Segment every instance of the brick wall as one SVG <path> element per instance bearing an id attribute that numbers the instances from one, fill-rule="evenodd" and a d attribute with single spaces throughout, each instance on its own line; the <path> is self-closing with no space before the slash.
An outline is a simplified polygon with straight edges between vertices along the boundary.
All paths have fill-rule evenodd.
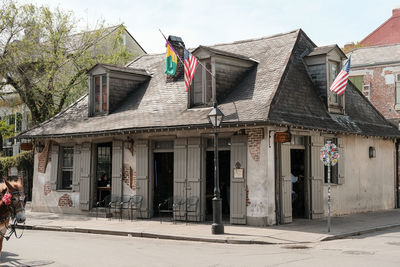
<path id="1" fill-rule="evenodd" d="M 46 142 L 43 151 L 39 154 L 38 163 L 38 171 L 41 173 L 45 173 L 47 165 L 50 159 L 49 155 L 49 151 L 51 151 L 51 149 L 50 142 Z"/>
<path id="2" fill-rule="evenodd" d="M 256 129 L 248 129 L 247 128 L 246 133 L 248 136 L 248 145 L 250 153 L 254 161 L 259 161 L 260 157 L 260 147 L 261 141 L 263 137 L 263 130 L 262 128 L 258 128 Z"/>
<path id="3" fill-rule="evenodd" d="M 136 190 L 136 173 L 129 164 L 124 164 L 124 180 L 125 184 L 127 184 L 132 190 Z"/>
<path id="4" fill-rule="evenodd" d="M 69 194 L 66 194 L 62 195 L 59 199 L 58 206 L 63 207 L 71 207 L 73 203 L 71 198 Z"/>
<path id="5" fill-rule="evenodd" d="M 394 76 L 391 69 L 386 69 L 383 67 L 376 67 L 374 68 L 366 69 L 368 70 L 366 75 L 364 75 L 364 85 L 370 84 L 370 93 L 369 97 L 371 102 L 375 107 L 381 113 L 388 119 L 396 119 L 400 118 L 400 113 L 395 110 L 395 97 L 396 99 L 395 90 Z"/>

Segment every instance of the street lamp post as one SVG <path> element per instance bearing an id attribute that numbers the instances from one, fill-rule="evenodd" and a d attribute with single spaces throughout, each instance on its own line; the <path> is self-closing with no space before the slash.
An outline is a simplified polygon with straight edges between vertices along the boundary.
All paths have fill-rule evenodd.
<path id="1" fill-rule="evenodd" d="M 224 116 L 222 112 L 218 108 L 215 103 L 213 110 L 208 114 L 208 119 L 213 126 L 215 131 L 214 132 L 214 198 L 212 199 L 213 215 L 212 234 L 224 234 L 224 227 L 222 223 L 222 200 L 220 196 L 219 177 L 219 172 L 218 149 L 218 136 L 217 127 L 219 127 L 222 121 Z"/>

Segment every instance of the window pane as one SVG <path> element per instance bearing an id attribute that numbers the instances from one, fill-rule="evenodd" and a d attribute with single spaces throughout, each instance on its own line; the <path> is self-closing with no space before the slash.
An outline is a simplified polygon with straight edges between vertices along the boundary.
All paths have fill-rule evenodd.
<path id="1" fill-rule="evenodd" d="M 98 112 L 100 111 L 100 76 L 96 76 L 94 77 L 95 95 L 95 100 L 94 98 L 95 104 L 95 111 Z"/>
<path id="2" fill-rule="evenodd" d="M 71 189 L 72 187 L 72 170 L 67 170 L 69 171 L 62 171 L 62 189 Z"/>
<path id="3" fill-rule="evenodd" d="M 108 76 L 104 75 L 102 77 L 102 111 L 107 111 L 107 77 Z"/>
<path id="4" fill-rule="evenodd" d="M 69 148 L 65 147 L 64 149 L 63 147 L 63 168 L 72 168 L 73 166 L 73 148 Z"/>
<path id="5" fill-rule="evenodd" d="M 102 144 L 99 144 L 97 148 L 97 171 L 96 175 L 97 177 L 97 181 L 101 181 L 104 175 L 108 176 L 107 177 L 107 180 L 111 181 L 111 150 L 112 144 L 110 143 L 106 143 Z"/>

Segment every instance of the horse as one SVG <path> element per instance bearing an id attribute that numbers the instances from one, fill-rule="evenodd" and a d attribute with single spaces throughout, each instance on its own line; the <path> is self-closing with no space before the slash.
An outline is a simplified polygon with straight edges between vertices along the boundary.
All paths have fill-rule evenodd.
<path id="1" fill-rule="evenodd" d="M 9 181 L 5 178 L 3 178 L 3 183 L 0 183 L 0 256 L 2 250 L 3 240 L 5 237 L 7 241 L 13 233 L 17 236 L 15 232 L 15 228 L 16 224 L 25 222 L 25 196 L 23 190 L 22 180 L 20 178 L 16 181 Z M 7 237 L 7 230 L 11 229 L 11 231 Z M 10 219 L 14 220 L 10 227 Z"/>

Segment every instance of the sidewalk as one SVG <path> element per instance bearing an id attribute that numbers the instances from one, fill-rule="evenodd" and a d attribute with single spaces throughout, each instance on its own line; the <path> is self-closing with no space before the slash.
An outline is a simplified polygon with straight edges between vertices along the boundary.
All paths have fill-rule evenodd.
<path id="1" fill-rule="evenodd" d="M 24 229 L 59 231 L 114 235 L 166 239 L 224 243 L 247 244 L 289 244 L 310 243 L 337 239 L 400 226 L 400 209 L 385 211 L 373 212 L 337 217 L 332 217 L 331 233 L 327 233 L 327 224 L 326 220 L 295 220 L 292 224 L 266 227 L 257 227 L 225 225 L 225 234 L 221 235 L 211 235 L 211 224 L 178 222 L 174 224 L 168 221 L 161 223 L 157 220 L 133 220 L 135 221 L 124 220 L 120 221 L 116 218 L 110 219 L 89 217 L 82 215 L 75 215 L 33 212 L 29 211 L 26 212 L 27 218 Z"/>

